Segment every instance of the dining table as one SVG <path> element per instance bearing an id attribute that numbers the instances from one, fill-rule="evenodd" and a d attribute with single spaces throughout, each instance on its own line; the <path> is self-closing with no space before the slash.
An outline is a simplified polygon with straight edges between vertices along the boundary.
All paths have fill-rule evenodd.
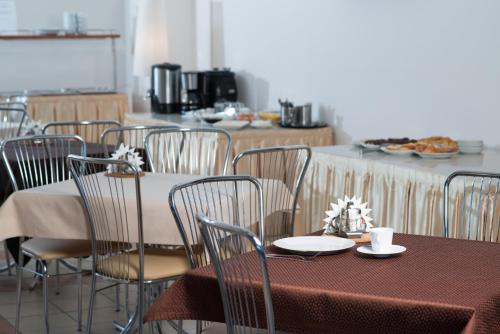
<path id="1" fill-rule="evenodd" d="M 355 247 L 337 254 L 318 256 L 309 261 L 297 261 L 286 258 L 266 258 L 270 283 L 276 330 L 294 333 L 410 333 L 500 333 L 500 244 L 496 243 L 406 234 L 394 234 L 394 244 L 403 245 L 407 250 L 402 255 L 385 258 L 373 258 L 359 253 Z M 167 289 L 149 309 L 143 321 L 196 319 L 214 322 L 224 322 L 224 313 L 217 280 L 213 266 L 207 266 L 190 270 Z M 257 253 L 252 252 L 241 255 L 246 257 L 251 269 L 248 281 L 255 292 L 258 316 L 265 316 L 265 310 Z M 268 246 L 266 252 L 286 254 L 283 250 L 273 246 Z"/>
<path id="2" fill-rule="evenodd" d="M 3 204 L 0 208 L 0 240 L 21 236 L 48 238 L 90 240 L 91 236 L 82 199 L 73 180 L 65 181 L 19 191 L 12 194 Z M 183 245 L 183 241 L 169 206 L 169 192 L 175 185 L 190 182 L 203 177 L 202 175 L 182 174 L 169 174 L 145 172 L 140 179 L 140 184 L 144 242 L 150 244 L 173 245 Z M 99 184 L 106 185 L 110 180 L 115 179 L 123 190 L 123 201 L 127 208 L 127 217 L 130 242 L 138 242 L 136 193 L 135 178 L 113 178 L 100 171 L 97 176 Z M 290 210 L 293 204 L 292 200 L 272 206 L 264 202 L 264 216 L 270 216 L 273 212 Z M 113 213 L 115 203 L 113 195 L 110 191 L 109 187 L 101 186 L 102 203 Z M 262 183 L 263 191 L 272 189 L 278 192 L 280 187 L 287 187 L 279 180 L 269 180 Z M 255 189 L 247 187 L 241 189 L 244 193 L 239 194 L 240 198 L 255 198 Z M 222 203 L 228 203 L 235 195 L 225 190 L 226 200 Z M 189 221 L 184 212 L 180 212 L 180 219 L 188 225 Z M 110 238 L 117 237 L 112 241 L 120 241 L 119 236 L 110 235 Z M 255 203 L 251 203 L 251 207 L 257 208 Z M 228 216 L 232 210 L 225 210 Z M 208 209 L 212 204 L 206 203 Z M 183 199 L 175 197 L 175 201 Z"/>

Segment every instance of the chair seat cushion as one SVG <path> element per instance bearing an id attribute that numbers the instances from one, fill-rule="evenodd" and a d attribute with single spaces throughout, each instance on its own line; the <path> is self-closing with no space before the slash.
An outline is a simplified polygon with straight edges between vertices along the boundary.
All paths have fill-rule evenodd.
<path id="1" fill-rule="evenodd" d="M 45 261 L 70 258 L 87 257 L 91 255 L 91 241 L 89 240 L 51 239 L 45 238 L 34 238 L 23 242 L 22 247 L 23 251 L 28 254 Z"/>
<path id="2" fill-rule="evenodd" d="M 190 268 L 188 260 L 185 253 L 180 254 L 171 252 L 167 250 L 154 248 L 156 249 L 146 249 L 144 256 L 144 279 L 147 281 L 179 276 L 183 274 Z M 139 255 L 137 250 L 129 253 L 111 256 L 99 262 L 97 270 L 101 274 L 110 277 L 121 279 L 138 280 L 139 276 Z"/>

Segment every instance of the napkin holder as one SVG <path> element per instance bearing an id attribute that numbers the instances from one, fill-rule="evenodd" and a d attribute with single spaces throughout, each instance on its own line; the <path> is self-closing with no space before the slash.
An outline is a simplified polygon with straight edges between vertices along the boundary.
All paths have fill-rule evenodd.
<path id="1" fill-rule="evenodd" d="M 338 236 L 341 237 L 352 239 L 362 238 L 364 232 L 362 231 L 358 231 L 350 232 L 342 230 L 341 229 L 338 233 Z"/>

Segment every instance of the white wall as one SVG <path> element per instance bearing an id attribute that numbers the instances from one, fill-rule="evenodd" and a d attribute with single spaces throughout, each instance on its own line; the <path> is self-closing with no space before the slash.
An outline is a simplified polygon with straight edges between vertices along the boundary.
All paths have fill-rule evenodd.
<path id="1" fill-rule="evenodd" d="M 0 41 L 0 91 L 8 91 L 24 89 L 54 89 L 66 87 L 112 87 L 113 82 L 110 40 L 46 40 L 38 41 L 28 40 L 26 41 Z M 16 0 L 18 23 L 20 29 L 62 28 L 62 12 L 69 11 L 85 13 L 88 18 L 88 28 L 112 29 L 123 35 L 125 31 L 125 0 L 94 0 L 78 1 L 56 0 Z M 125 40 L 128 36 L 123 36 L 117 43 L 118 75 L 118 85 L 120 90 L 126 90 Z"/>
<path id="2" fill-rule="evenodd" d="M 196 47 L 196 25 L 195 0 L 156 0 L 165 2 L 167 13 L 166 12 L 168 43 L 168 59 L 163 60 L 166 62 L 180 64 L 183 71 L 193 70 L 197 70 Z M 144 99 L 145 94 L 150 86 L 149 78 L 141 78 L 133 75 L 132 70 L 133 58 L 133 33 L 131 32 L 130 40 L 131 42 L 131 51 L 127 53 L 128 75 L 131 86 L 130 93 L 132 97 L 131 109 L 135 112 L 139 112 L 150 111 L 149 101 Z M 130 29 L 132 32 L 134 27 L 137 14 L 137 5 L 139 0 L 128 0 L 129 2 L 127 18 Z"/>
<path id="3" fill-rule="evenodd" d="M 438 134 L 456 137 L 481 137 L 489 144 L 500 144 L 499 126 L 500 120 L 500 1 L 494 0 L 275 0 L 214 0 L 212 17 L 222 17 L 223 23 L 216 22 L 220 36 L 212 37 L 219 44 L 212 46 L 223 50 L 213 62 L 222 62 L 239 72 L 243 100 L 255 109 L 278 109 L 277 97 L 286 97 L 297 103 L 313 102 L 317 116 L 335 126 L 336 143 L 369 137 L 400 136 L 417 137 Z"/>

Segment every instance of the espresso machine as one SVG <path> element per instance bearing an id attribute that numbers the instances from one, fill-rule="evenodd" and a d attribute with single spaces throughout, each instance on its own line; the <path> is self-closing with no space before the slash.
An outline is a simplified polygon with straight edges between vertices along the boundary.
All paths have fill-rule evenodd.
<path id="1" fill-rule="evenodd" d="M 150 94 L 152 111 L 158 113 L 180 113 L 182 108 L 181 97 L 181 66 L 176 64 L 165 63 L 161 64 L 152 65 L 151 86 Z"/>

